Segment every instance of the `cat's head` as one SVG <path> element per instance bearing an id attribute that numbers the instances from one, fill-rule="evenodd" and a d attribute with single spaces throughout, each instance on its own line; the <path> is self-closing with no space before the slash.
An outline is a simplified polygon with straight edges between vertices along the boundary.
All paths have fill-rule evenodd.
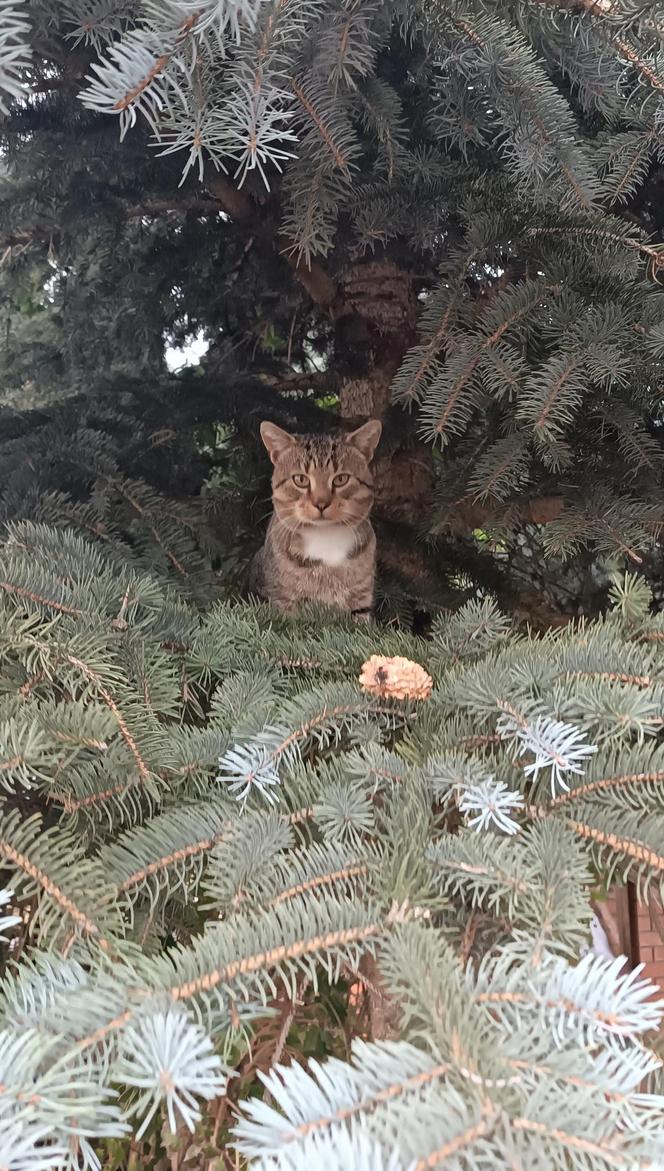
<path id="1" fill-rule="evenodd" d="M 368 517 L 373 503 L 374 491 L 370 463 L 381 434 L 382 426 L 378 420 L 370 420 L 357 430 L 347 435 L 292 435 L 270 422 L 262 422 L 260 429 L 261 437 L 273 463 L 272 492 L 274 510 L 279 519 L 290 527 L 306 524 L 340 523 L 355 527 Z"/>

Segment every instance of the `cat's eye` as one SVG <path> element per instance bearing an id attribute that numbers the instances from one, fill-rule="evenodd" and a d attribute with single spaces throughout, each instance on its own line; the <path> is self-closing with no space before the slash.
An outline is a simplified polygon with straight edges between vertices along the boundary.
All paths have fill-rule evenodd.
<path id="1" fill-rule="evenodd" d="M 334 477 L 332 482 L 334 487 L 341 487 L 345 486 L 348 482 L 351 477 L 347 474 L 339 474 Z"/>
<path id="2" fill-rule="evenodd" d="M 308 487 L 310 482 L 308 476 L 304 474 L 295 474 L 292 478 L 296 486 L 300 488 L 304 488 Z"/>

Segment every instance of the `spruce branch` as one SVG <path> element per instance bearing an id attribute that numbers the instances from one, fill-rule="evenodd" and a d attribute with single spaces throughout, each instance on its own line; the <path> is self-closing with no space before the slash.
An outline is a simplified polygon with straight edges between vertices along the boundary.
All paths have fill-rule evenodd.
<path id="1" fill-rule="evenodd" d="M 515 919 L 519 903 L 525 901 L 535 882 L 535 871 L 528 866 L 525 855 L 517 862 L 506 854 L 507 842 L 471 835 L 467 831 L 447 840 L 440 840 L 428 848 L 427 857 L 431 865 L 434 884 L 443 892 L 469 899 L 473 907 L 486 907 L 491 910 L 505 909 L 510 917 Z"/>
<path id="2" fill-rule="evenodd" d="M 400 1171 L 401 1163 L 396 1152 L 389 1152 L 381 1145 L 362 1133 L 351 1134 L 343 1130 L 335 1135 L 314 1133 L 299 1144 L 296 1150 L 281 1152 L 273 1157 L 267 1156 L 252 1162 L 257 1171 L 293 1171 L 312 1166 L 329 1167 L 343 1167 L 345 1171 Z"/>
<path id="3" fill-rule="evenodd" d="M 664 873 L 664 854 L 651 847 L 645 841 L 629 837 L 621 832 L 603 828 L 599 825 L 593 825 L 590 820 L 568 817 L 565 821 L 576 834 L 602 848 L 608 848 L 614 856 L 614 868 L 620 859 L 626 859 L 628 873 L 632 863 L 644 868 L 645 875 L 641 885 L 646 893 L 648 888 L 650 876 L 653 872 L 658 875 Z M 597 810 L 598 815 L 603 811 Z M 636 877 L 640 877 L 639 871 Z"/>
<path id="4" fill-rule="evenodd" d="M 271 191 L 267 167 L 273 167 L 280 173 L 286 161 L 295 156 L 291 145 L 297 141 L 295 135 L 287 128 L 291 115 L 285 105 L 285 94 L 278 90 L 262 89 L 257 92 L 250 91 L 248 86 L 245 93 L 240 90 L 229 112 L 232 117 L 233 130 L 226 135 L 228 153 L 237 163 L 234 175 L 240 189 L 253 171 L 257 171 L 267 191 Z"/>
<path id="5" fill-rule="evenodd" d="M 189 21 L 194 22 L 191 27 L 195 29 L 196 35 L 200 36 L 210 31 L 221 44 L 227 34 L 236 45 L 240 43 L 243 30 L 253 31 L 265 0 L 184 0 L 172 0 L 171 6 L 175 17 L 182 18 L 182 27 Z M 163 18 L 163 5 L 157 0 L 147 0 L 145 7 L 149 18 L 157 22 Z"/>
<path id="6" fill-rule="evenodd" d="M 82 103 L 93 110 L 119 115 L 122 139 L 135 124 L 139 113 L 144 117 L 153 131 L 158 134 L 159 118 L 169 103 L 168 84 L 178 93 L 179 86 L 174 72 L 166 81 L 165 72 L 172 62 L 176 70 L 184 70 L 183 62 L 177 57 L 185 41 L 190 36 L 200 17 L 200 9 L 189 14 L 181 23 L 177 31 L 162 44 L 156 34 L 141 28 L 132 29 L 119 41 L 112 44 L 108 50 L 107 61 L 92 64 L 88 87 L 80 95 Z"/>
<path id="7" fill-rule="evenodd" d="M 541 769 L 550 769 L 551 791 L 554 798 L 558 788 L 568 791 L 566 773 L 583 774 L 583 761 L 597 751 L 597 746 L 587 744 L 582 730 L 567 723 L 539 713 L 532 721 L 512 710 L 506 710 L 498 723 L 498 732 L 506 739 L 519 744 L 521 750 L 520 755 L 532 754 L 535 758 L 534 762 L 525 766 L 524 774 L 536 780 Z"/>
<path id="8" fill-rule="evenodd" d="M 345 886 L 353 883 L 355 879 L 366 876 L 370 867 L 364 862 L 355 862 L 302 880 L 282 890 L 269 901 L 272 906 L 307 893 L 339 883 Z"/>
<path id="9" fill-rule="evenodd" d="M 92 46 L 99 51 L 105 48 L 107 44 L 130 27 L 135 14 L 130 0 L 87 0 L 83 14 L 79 0 L 62 0 L 60 19 L 66 29 L 71 26 L 72 30 L 66 34 L 74 45 L 81 44 Z"/>
<path id="10" fill-rule="evenodd" d="M 287 1149 L 312 1135 L 329 1129 L 336 1124 L 349 1122 L 362 1113 L 369 1115 L 378 1107 L 400 1096 L 414 1094 L 442 1078 L 448 1071 L 448 1063 L 435 1063 L 427 1055 L 406 1043 L 380 1042 L 372 1045 L 356 1040 L 353 1044 L 353 1065 L 349 1070 L 333 1058 L 323 1067 L 312 1060 L 309 1073 L 298 1066 L 278 1066 L 269 1074 L 261 1078 L 270 1097 L 281 1106 L 281 1110 L 259 1101 L 247 1103 L 235 1131 L 238 1149 L 249 1156 L 272 1154 L 283 1148 Z M 344 1083 L 325 1075 L 335 1069 L 344 1074 Z M 375 1091 L 364 1096 L 363 1083 Z M 290 1131 L 284 1128 L 285 1121 L 290 1123 Z M 381 1077 L 376 1085 L 376 1074 Z"/>
<path id="11" fill-rule="evenodd" d="M 510 145 L 504 152 L 511 157 L 519 171 L 526 174 L 531 183 L 536 186 L 561 176 L 566 201 L 572 199 L 581 207 L 589 210 L 594 206 L 600 194 L 599 186 L 582 150 L 568 149 L 574 138 L 567 108 L 552 91 L 549 80 L 541 70 L 532 48 L 519 31 L 491 13 L 470 19 L 453 15 L 450 22 L 473 47 L 477 61 L 473 76 L 477 84 L 483 85 L 482 66 L 493 61 L 493 55 L 500 45 L 507 63 L 504 73 L 503 96 L 495 89 L 492 96 L 498 100 L 500 117 Z M 529 137 L 540 147 L 534 151 L 523 150 Z M 521 126 L 515 115 L 515 107 L 523 110 L 524 122 Z M 527 85 L 530 101 L 521 107 Z M 561 126 L 568 128 L 568 135 L 560 135 Z"/>
<path id="12" fill-rule="evenodd" d="M 458 304 L 466 277 L 476 259 L 475 253 L 462 257 L 451 283 L 446 281 L 432 294 L 422 319 L 422 332 L 429 338 L 407 355 L 393 383 L 393 395 L 396 402 L 415 402 L 419 401 L 440 353 L 444 347 L 451 321 Z M 434 326 L 432 319 L 435 315 L 438 319 Z"/>
<path id="13" fill-rule="evenodd" d="M 308 90 L 298 80 L 292 80 L 291 85 L 292 91 L 302 107 L 314 125 L 325 147 L 329 153 L 336 167 L 342 172 L 348 172 L 350 164 L 350 159 L 346 143 L 343 138 L 339 141 L 335 136 L 319 107 L 321 96 L 316 91 Z"/>
<path id="14" fill-rule="evenodd" d="M 480 345 L 472 343 L 469 335 L 461 335 L 454 338 L 454 346 L 445 365 L 430 386 L 421 411 L 423 421 L 421 431 L 423 437 L 433 441 L 439 440 L 444 444 L 449 441 L 449 435 L 456 434 L 464 430 L 480 397 L 481 388 L 478 379 L 481 364 L 486 354 L 492 351 L 510 331 L 518 329 L 520 323 L 538 308 L 551 295 L 543 290 L 538 280 L 516 285 L 507 293 L 498 296 L 494 305 L 484 314 L 480 327 Z M 422 366 L 420 362 L 415 377 L 420 377 Z"/>
<path id="15" fill-rule="evenodd" d="M 111 945 L 105 935 L 109 925 L 118 928 L 112 898 L 98 866 L 85 858 L 71 836 L 42 830 L 42 819 L 38 814 L 26 821 L 16 812 L 4 815 L 0 841 L 0 855 L 15 875 L 16 889 L 28 896 L 35 894 L 41 899 L 34 913 L 34 924 L 42 935 L 58 935 L 68 927 L 92 940 L 106 952 Z M 72 874 L 67 873 L 70 862 L 77 863 Z"/>
<path id="16" fill-rule="evenodd" d="M 636 251 L 648 257 L 655 267 L 661 263 L 661 254 L 656 246 L 645 243 L 631 235 L 628 226 L 617 225 L 621 230 L 613 230 L 597 225 L 576 224 L 573 228 L 573 235 L 580 237 L 588 237 L 614 249 L 626 248 Z M 529 229 L 529 234 L 533 236 L 560 235 L 565 233 L 565 229 L 555 226 L 536 226 Z"/>
<path id="17" fill-rule="evenodd" d="M 7 937 L 2 933 L 18 925 L 22 922 L 21 916 L 8 914 L 6 915 L 0 915 L 0 942 L 7 942 Z M 10 904 L 13 897 L 13 891 L 5 889 L 0 892 L 0 909 Z"/>
<path id="18" fill-rule="evenodd" d="M 176 1134 L 179 1118 L 192 1133 L 202 1114 L 195 1099 L 201 1097 L 208 1101 L 224 1093 L 227 1082 L 227 1076 L 209 1038 L 200 1027 L 181 1012 L 171 1009 L 164 1013 L 157 1013 L 139 1019 L 123 1032 L 121 1053 L 114 1070 L 117 1080 L 140 1091 L 132 1110 L 142 1118 L 137 1138 L 142 1136 L 161 1104 L 165 1106 L 171 1133 Z"/>
<path id="19" fill-rule="evenodd" d="M 510 814 L 523 806 L 523 796 L 519 793 L 510 791 L 503 782 L 495 782 L 494 777 L 488 777 L 481 785 L 471 786 L 465 789 L 459 801 L 459 810 L 466 815 L 468 827 L 477 831 L 495 828 L 509 835 L 517 833 L 520 827 Z"/>
<path id="20" fill-rule="evenodd" d="M 213 1053 L 239 1043 L 282 986 L 292 1000 L 304 977 L 314 991 L 322 970 L 333 981 L 380 949 L 381 980 L 402 1011 L 402 1036 L 388 1070 L 385 1049 L 370 1050 L 365 1073 L 331 1066 L 322 1084 L 345 1097 L 290 1126 L 291 1082 L 272 1095 L 281 1121 L 264 1121 L 282 1136 L 274 1150 L 260 1137 L 259 1159 L 292 1165 L 358 1132 L 382 1160 L 399 1117 L 399 1166 L 455 1154 L 501 1161 L 507 1150 L 544 1151 L 552 1166 L 609 1148 L 614 1133 L 629 1134 L 625 1165 L 633 1165 L 659 1124 L 658 1106 L 636 1090 L 654 1060 L 637 1035 L 656 1026 L 662 1011 L 639 976 L 570 961 L 585 939 L 590 911 L 589 859 L 606 875 L 630 876 L 642 896 L 662 877 L 661 749 L 638 734 L 659 690 L 659 649 L 639 641 L 654 620 L 630 581 L 614 589 L 615 612 L 602 622 L 543 639 L 515 635 L 501 613 L 482 601 L 440 619 L 428 644 L 386 632 L 385 648 L 435 663 L 436 686 L 416 711 L 359 692 L 354 680 L 376 633 L 354 633 L 350 660 L 346 624 L 276 622 L 260 609 L 224 603 L 190 621 L 177 609 L 179 640 L 164 645 L 163 595 L 140 578 L 106 581 L 103 560 L 84 581 L 76 567 L 86 549 L 25 528 L 19 538 L 33 562 L 52 557 L 82 617 L 53 613 L 33 600 L 6 598 L 1 656 L 19 670 L 10 692 L 11 720 L 39 717 L 40 747 L 29 752 L 22 721 L 8 747 L 40 770 L 35 799 L 68 786 L 70 818 L 47 829 L 11 819 L 2 837 L 12 848 L 14 887 L 31 901 L 40 941 L 61 942 L 65 957 L 48 950 L 3 993 L 6 1021 L 53 1021 L 48 1037 L 69 1060 L 94 1070 L 96 1103 L 109 1081 L 134 1092 L 127 1102 L 143 1135 L 160 1108 L 169 1124 L 195 1125 L 207 1093 L 223 1092 L 228 1074 Z M 220 799 L 213 768 L 228 744 L 255 751 L 265 734 L 285 812 Z M 98 684 L 114 696 L 130 730 L 146 712 L 150 782 L 127 787 L 127 762 L 136 763 Z M 578 798 L 526 806 L 522 794 L 528 768 L 555 770 Z M 84 1158 L 88 1133 L 99 1138 L 121 1125 L 117 1114 L 87 1114 L 71 1135 Z M 171 671 L 183 659 L 204 700 L 191 709 Z M 328 679 L 313 688 L 285 664 L 305 656 Z M 162 928 L 178 931 L 179 942 L 166 955 L 151 950 Z M 501 834 L 456 829 L 456 809 Z M 104 630 L 91 637 L 92 597 L 103 598 Z M 594 753 L 587 737 L 602 719 L 611 733 Z M 16 688 L 39 667 L 44 678 L 20 700 Z M 418 1067 L 403 1073 L 404 1050 L 415 1039 Z M 526 1110 L 529 1095 L 551 1096 L 551 1109 Z M 448 926 L 444 940 L 430 911 L 443 907 Z M 47 1146 L 60 1142 L 60 1120 L 48 1132 Z M 512 833 L 521 808 L 531 823 Z M 62 781 L 62 753 L 68 753 L 70 775 Z M 529 744 L 534 761 L 513 760 Z M 125 628 L 108 626 L 121 612 Z"/>
<path id="21" fill-rule="evenodd" d="M 149 891 L 152 901 L 163 892 L 172 893 L 176 888 L 191 884 L 203 859 L 221 843 L 232 827 L 227 810 L 211 801 L 201 801 L 176 811 L 167 810 L 151 819 L 147 825 L 130 830 L 101 852 L 101 858 L 105 872 L 116 885 L 119 893 L 133 900 Z"/>
<path id="22" fill-rule="evenodd" d="M 318 261 L 311 259 L 307 262 L 299 256 L 298 248 L 294 241 L 280 233 L 277 227 L 264 219 L 254 201 L 247 196 L 221 174 L 206 177 L 206 189 L 219 199 L 220 204 L 233 219 L 249 227 L 271 242 L 278 254 L 283 255 L 291 267 L 295 276 L 315 304 L 336 316 L 341 315 L 343 305 L 336 282 Z"/>
<path id="23" fill-rule="evenodd" d="M 646 785 L 657 785 L 664 780 L 664 769 L 650 771 L 625 773 L 614 776 L 605 777 L 595 780 L 590 780 L 585 783 L 575 785 L 566 792 L 556 795 L 551 802 L 551 808 L 558 808 L 572 801 L 582 801 L 588 798 L 615 788 L 621 788 L 633 785 L 639 787 Z"/>
<path id="24" fill-rule="evenodd" d="M 255 974 L 286 966 L 292 970 L 293 965 L 314 957 L 321 957 L 325 952 L 336 953 L 353 951 L 357 944 L 373 944 L 385 929 L 380 921 L 364 922 L 356 926 L 351 926 L 278 945 L 266 951 L 247 955 L 218 968 L 211 968 L 195 978 L 182 984 L 175 984 L 170 990 L 170 998 L 175 1002 L 184 1002 L 234 981 L 243 982 Z M 320 907 L 323 916 L 327 908 L 322 903 Z"/>
<path id="25" fill-rule="evenodd" d="M 280 783 L 278 768 L 299 760 L 307 742 L 313 741 L 320 746 L 338 740 L 343 730 L 365 715 L 372 715 L 392 721 L 409 716 L 406 710 L 400 712 L 398 704 L 390 705 L 368 697 L 364 698 L 351 694 L 350 701 L 324 705 L 317 711 L 317 695 L 313 693 L 307 705 L 313 709 L 300 724 L 291 730 L 266 726 L 246 745 L 236 746 L 220 759 L 220 781 L 229 776 L 231 792 L 244 804 L 254 786 L 269 802 L 276 798 L 270 791 Z"/>
<path id="26" fill-rule="evenodd" d="M 123 781 L 100 791 L 95 791 L 81 797 L 74 797 L 69 793 L 63 793 L 53 792 L 49 794 L 49 801 L 55 804 L 59 804 L 67 814 L 74 815 L 81 812 L 102 810 L 110 804 L 114 804 L 131 793 L 135 789 L 139 789 L 143 787 L 141 778 L 136 778 L 127 782 Z"/>
<path id="27" fill-rule="evenodd" d="M 50 1143 L 46 1146 L 44 1141 L 50 1138 L 48 1128 L 34 1124 L 30 1125 L 10 1118 L 5 1118 L 0 1121 L 0 1155 L 7 1167 L 11 1167 L 12 1171 L 60 1171 L 68 1152 L 64 1142 L 59 1145 Z"/>
<path id="28" fill-rule="evenodd" d="M 256 791 L 270 803 L 278 800 L 278 794 L 271 791 L 281 783 L 276 763 L 282 759 L 286 762 L 294 757 L 296 740 L 291 740 L 285 728 L 271 727 L 267 726 L 250 744 L 233 746 L 219 760 L 219 780 L 229 785 L 229 792 L 244 805 L 252 791 Z"/>
<path id="29" fill-rule="evenodd" d="M 141 754 L 135 738 L 130 730 L 124 717 L 113 696 L 101 679 L 100 674 L 75 655 L 65 654 L 64 659 L 80 671 L 82 675 L 94 685 L 103 701 L 112 713 L 119 727 L 120 733 L 136 763 L 139 775 L 142 781 L 147 783 L 151 778 L 151 772 Z"/>
<path id="30" fill-rule="evenodd" d="M 512 1013 L 530 1005 L 541 1021 L 549 1027 L 557 1044 L 562 1046 L 567 1035 L 573 1033 L 586 1038 L 590 1044 L 603 1035 L 624 1038 L 658 1028 L 664 1009 L 664 1001 L 652 999 L 654 988 L 650 981 L 641 978 L 642 966 L 624 973 L 624 956 L 611 959 L 588 954 L 574 967 L 562 958 L 550 961 L 541 968 L 538 976 L 531 976 L 532 983 L 529 990 L 519 990 L 519 973 L 490 964 L 477 975 L 476 992 L 478 1003 L 492 1006 L 506 1030 L 512 1027 Z"/>
<path id="31" fill-rule="evenodd" d="M 0 775 L 5 869 L 23 920 L 6 928 L 11 955 L 0 985 L 0 1080 L 7 1119 L 25 1121 L 25 1151 L 0 1126 L 0 1165 L 58 1158 L 60 1171 L 110 1160 L 154 1160 L 163 1127 L 167 1161 L 254 1159 L 266 1171 L 325 1166 L 374 1171 L 433 1167 L 645 1168 L 661 1159 L 664 1116 L 649 1031 L 661 1022 L 652 987 L 584 960 L 596 883 L 631 882 L 643 901 L 664 890 L 663 624 L 657 605 L 661 457 L 656 389 L 664 350 L 658 236 L 660 20 L 647 0 L 450 5 L 342 0 L 66 0 L 56 9 L 31 0 L 30 55 L 17 80 L 36 80 L 35 96 L 9 95 L 0 233 L 12 247 L 0 265 L 8 315 L 2 372 L 13 402 L 0 417 L 1 516 L 11 524 L 0 552 Z M 357 626 L 314 610 L 293 618 L 232 601 L 255 518 L 245 450 L 258 411 L 297 432 L 384 401 L 396 368 L 377 479 L 381 515 L 403 509 L 431 541 L 412 556 L 405 526 L 383 542 L 381 602 L 400 624 Z M 361 665 L 399 658 L 420 666 L 418 709 L 360 693 Z M 108 118 L 75 98 L 94 53 L 107 111 L 154 129 L 150 163 L 139 132 L 120 148 Z M 178 345 L 199 332 L 212 344 L 199 369 L 163 380 L 164 337 Z M 326 1060 L 364 1027 L 362 1009 L 396 1040 L 350 1047 L 350 1062 Z M 445 452 L 420 460 L 407 435 L 433 433 L 442 418 Z M 208 1091 L 232 1095 L 207 1128 Z M 641 573 L 612 586 L 614 565 L 635 560 Z M 186 166 L 181 196 L 172 199 L 179 151 Z M 231 1112 L 243 1130 L 234 1153 L 226 1126 Z M 416 413 L 406 431 L 397 424 L 399 401 Z M 121 1125 L 122 1110 L 141 1131 L 142 1148 Z M 265 1024 L 277 1003 L 277 1038 Z M 309 1042 L 323 1055 L 305 1065 Z"/>
<path id="32" fill-rule="evenodd" d="M 9 110 L 8 100 L 23 98 L 25 91 L 23 79 L 24 72 L 31 63 L 30 35 L 32 31 L 25 4 L 18 0 L 2 0 L 0 7 L 0 113 L 7 114 Z"/>
<path id="33" fill-rule="evenodd" d="M 611 136 L 601 151 L 603 177 L 609 184 L 612 203 L 619 206 L 627 204 L 644 182 L 655 151 L 661 146 L 660 137 L 654 129 L 649 129 L 640 135 L 617 133 Z"/>

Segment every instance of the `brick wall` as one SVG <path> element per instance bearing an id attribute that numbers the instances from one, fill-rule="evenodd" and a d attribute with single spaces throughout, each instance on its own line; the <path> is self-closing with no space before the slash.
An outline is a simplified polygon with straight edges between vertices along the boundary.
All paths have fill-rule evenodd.
<path id="1" fill-rule="evenodd" d="M 638 904 L 637 917 L 638 960 L 645 964 L 644 975 L 664 988 L 664 941 L 657 927 L 661 920 L 662 911 L 660 906 L 653 902 L 651 906 Z"/>
<path id="2" fill-rule="evenodd" d="M 615 950 L 619 950 L 628 955 L 632 964 L 641 963 L 645 965 L 643 975 L 664 989 L 664 913 L 660 900 L 653 896 L 649 905 L 638 903 L 635 898 L 629 897 L 624 888 L 613 891 L 604 905 L 619 937 L 618 949 L 615 936 L 610 941 Z M 597 910 L 602 919 L 602 908 Z M 605 931 L 609 924 L 605 923 Z"/>

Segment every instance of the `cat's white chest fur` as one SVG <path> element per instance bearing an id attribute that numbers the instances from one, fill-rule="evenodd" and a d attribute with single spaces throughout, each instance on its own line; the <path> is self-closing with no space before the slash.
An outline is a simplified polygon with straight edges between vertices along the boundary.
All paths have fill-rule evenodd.
<path id="1" fill-rule="evenodd" d="M 339 567 L 348 559 L 356 544 L 356 531 L 346 525 L 329 525 L 310 525 L 305 527 L 302 532 L 302 542 L 304 555 L 309 559 L 320 562 L 332 567 Z"/>

